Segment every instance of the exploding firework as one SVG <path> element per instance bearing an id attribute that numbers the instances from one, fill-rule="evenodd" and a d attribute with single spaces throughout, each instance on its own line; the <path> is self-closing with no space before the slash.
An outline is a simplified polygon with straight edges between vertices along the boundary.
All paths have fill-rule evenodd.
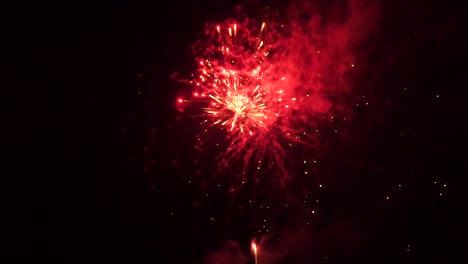
<path id="1" fill-rule="evenodd" d="M 277 40 L 279 30 L 276 25 L 269 25 L 265 22 L 257 24 L 247 21 L 241 25 L 235 22 L 228 22 L 223 25 L 210 25 L 206 32 L 206 38 L 195 46 L 199 68 L 195 78 L 187 82 L 196 87 L 190 100 L 178 99 L 178 105 L 197 102 L 203 104 L 202 109 L 206 117 L 205 121 L 211 127 L 221 128 L 227 136 L 229 143 L 222 155 L 222 165 L 228 165 L 233 159 L 242 157 L 245 169 L 253 160 L 258 164 L 257 169 L 262 168 L 262 161 L 267 168 L 280 170 L 284 176 L 286 172 L 284 161 L 285 150 L 283 146 L 291 146 L 295 142 L 305 143 L 304 139 L 307 135 L 304 129 L 297 125 L 300 120 L 300 101 L 296 99 L 294 86 L 288 81 L 295 71 L 287 71 L 288 63 L 281 61 L 281 56 L 275 56 L 283 51 Z"/>
<path id="2" fill-rule="evenodd" d="M 219 154 L 216 161 L 211 157 L 207 157 L 218 169 L 217 175 L 229 176 L 228 185 L 236 189 L 251 179 L 256 183 L 260 183 L 266 189 L 298 184 L 291 182 L 299 175 L 307 174 L 312 169 L 306 160 L 315 159 L 325 144 L 324 135 L 340 135 L 344 111 L 343 92 L 347 91 L 346 74 L 354 68 L 353 55 L 348 51 L 341 31 L 329 28 L 323 29 L 319 17 L 309 16 L 306 22 L 291 18 L 277 17 L 260 21 L 246 19 L 242 22 L 230 20 L 217 24 L 207 23 L 204 33 L 192 47 L 197 67 L 191 78 L 177 79 L 190 85 L 192 96 L 178 98 L 177 106 L 193 116 L 197 116 L 201 127 L 196 136 L 195 149 L 201 153 L 196 159 L 203 159 L 200 155 L 208 155 L 214 151 Z M 291 17 L 302 17 L 296 14 Z"/>
<path id="3" fill-rule="evenodd" d="M 250 136 L 259 131 L 270 129 L 275 120 L 283 111 L 281 107 L 288 108 L 289 99 L 283 99 L 284 91 L 276 78 L 269 73 L 270 65 L 268 59 L 269 51 L 265 44 L 262 36 L 266 26 L 265 22 L 263 22 L 253 45 L 244 41 L 245 35 L 237 38 L 238 32 L 236 23 L 223 32 L 220 26 L 216 27 L 219 42 L 218 49 L 210 52 L 210 56 L 200 61 L 201 69 L 197 86 L 202 86 L 202 95 L 207 94 L 212 101 L 205 110 L 214 120 L 213 124 L 219 124 L 225 127 L 230 134 L 246 133 Z M 222 36 L 225 32 L 227 37 Z M 282 76 L 281 80 L 286 79 Z"/>

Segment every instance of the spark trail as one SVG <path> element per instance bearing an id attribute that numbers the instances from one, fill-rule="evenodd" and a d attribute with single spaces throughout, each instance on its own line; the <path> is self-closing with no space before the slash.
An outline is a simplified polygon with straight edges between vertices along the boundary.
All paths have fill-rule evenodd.
<path id="1" fill-rule="evenodd" d="M 258 264 L 258 258 L 257 256 L 258 250 L 257 246 L 255 242 L 252 242 L 251 244 L 251 248 L 253 253 L 255 262 L 253 263 Z"/>

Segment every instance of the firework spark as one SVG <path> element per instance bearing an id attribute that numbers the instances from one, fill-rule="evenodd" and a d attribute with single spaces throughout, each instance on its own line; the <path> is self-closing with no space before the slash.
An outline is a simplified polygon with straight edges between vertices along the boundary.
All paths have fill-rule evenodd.
<path id="1" fill-rule="evenodd" d="M 258 256 L 257 258 L 258 254 L 257 256 L 258 252 L 258 250 L 257 246 L 255 242 L 252 242 L 251 244 L 251 248 L 254 256 L 255 262 L 255 264 L 259 263 L 258 262 Z"/>

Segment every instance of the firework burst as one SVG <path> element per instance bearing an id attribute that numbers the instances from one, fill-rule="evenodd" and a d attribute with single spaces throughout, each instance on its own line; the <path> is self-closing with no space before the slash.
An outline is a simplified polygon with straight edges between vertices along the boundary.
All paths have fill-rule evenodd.
<path id="1" fill-rule="evenodd" d="M 193 93 L 196 97 L 199 93 L 203 96 L 207 95 L 212 100 L 204 110 L 217 125 L 226 126 L 226 130 L 231 134 L 246 133 L 251 136 L 260 130 L 269 130 L 278 116 L 284 112 L 294 98 L 285 98 L 281 82 L 286 78 L 276 76 L 270 72 L 273 64 L 269 57 L 271 49 L 264 43 L 265 22 L 263 22 L 256 36 L 252 42 L 249 32 L 240 28 L 234 23 L 225 29 L 218 25 L 216 28 L 213 46 L 209 47 L 200 61 L 199 79 L 196 84 L 202 92 Z"/>
<path id="2" fill-rule="evenodd" d="M 241 158 L 244 162 L 244 168 L 253 161 L 257 162 L 256 168 L 261 169 L 262 161 L 267 160 L 266 167 L 280 169 L 285 175 L 284 160 L 284 147 L 281 141 L 285 141 L 290 147 L 293 142 L 304 143 L 305 131 L 299 127 L 292 125 L 300 119 L 298 114 L 299 106 L 293 87 L 290 82 L 286 64 L 280 60 L 280 56 L 274 56 L 282 50 L 275 41 L 278 35 L 278 28 L 265 22 L 256 24 L 248 21 L 241 25 L 232 21 L 220 25 L 210 25 L 205 32 L 205 38 L 194 46 L 197 57 L 199 68 L 193 79 L 187 82 L 195 87 L 192 98 L 187 100 L 179 99 L 178 104 L 198 102 L 203 104 L 203 112 L 210 127 L 218 127 L 225 131 L 230 142 L 221 156 L 222 164 L 227 165 L 235 158 Z"/>

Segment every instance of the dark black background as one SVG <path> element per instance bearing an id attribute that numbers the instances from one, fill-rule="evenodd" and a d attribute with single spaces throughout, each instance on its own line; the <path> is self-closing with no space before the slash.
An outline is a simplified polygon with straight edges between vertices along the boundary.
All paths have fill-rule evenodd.
<path id="1" fill-rule="evenodd" d="M 257 4 L 281 8 L 286 4 L 213 1 L 156 1 L 51 3 L 21 2 L 12 9 L 6 9 L 4 38 L 7 67 L 5 72 L 11 83 L 1 88 L 5 99 L 3 106 L 2 147 L 6 157 L 4 165 L 6 216 L 13 221 L 6 226 L 8 243 L 16 260 L 30 259 L 68 263 L 99 262 L 108 263 L 199 263 L 206 251 L 218 249 L 225 239 L 235 239 L 245 244 L 246 255 L 252 235 L 249 228 L 232 238 L 208 232 L 207 224 L 191 222 L 192 212 L 183 212 L 191 196 L 180 191 L 175 171 L 165 170 L 171 179 L 156 181 L 143 172 L 149 160 L 166 162 L 177 137 L 162 133 L 178 114 L 174 106 L 179 86 L 169 77 L 172 72 L 193 71 L 189 47 L 206 22 L 230 17 L 241 3 L 245 12 L 255 14 Z M 381 1 L 382 23 L 378 36 L 380 46 L 368 58 L 369 64 L 376 63 L 379 77 L 374 99 L 384 104 L 374 110 L 385 114 L 385 120 L 373 128 L 374 115 L 366 114 L 354 127 L 372 127 L 367 141 L 359 147 L 360 159 L 384 169 L 378 177 L 357 175 L 339 182 L 336 193 L 330 194 L 327 217 L 334 220 L 337 208 L 356 208 L 365 212 L 357 215 L 365 222 L 366 238 L 350 257 L 330 257 L 330 263 L 414 263 L 419 260 L 428 263 L 464 263 L 467 242 L 464 192 L 467 174 L 464 165 L 466 157 L 466 57 L 465 14 L 461 7 L 445 1 Z M 401 181 L 409 188 L 398 199 L 375 213 L 380 203 L 368 198 L 379 192 L 383 198 Z M 144 154 L 155 134 L 167 141 L 152 147 L 152 154 Z M 335 5 L 343 5 L 344 1 L 322 1 L 323 10 Z M 151 192 L 154 184 L 165 184 L 165 191 Z M 171 218 L 168 213 L 178 210 L 183 217 Z M 192 233 L 204 231 L 204 238 L 195 239 Z M 448 183 L 449 189 L 443 189 L 433 181 Z M 412 245 L 411 254 L 405 252 L 407 243 Z M 345 177 L 332 177 L 338 181 Z"/>

